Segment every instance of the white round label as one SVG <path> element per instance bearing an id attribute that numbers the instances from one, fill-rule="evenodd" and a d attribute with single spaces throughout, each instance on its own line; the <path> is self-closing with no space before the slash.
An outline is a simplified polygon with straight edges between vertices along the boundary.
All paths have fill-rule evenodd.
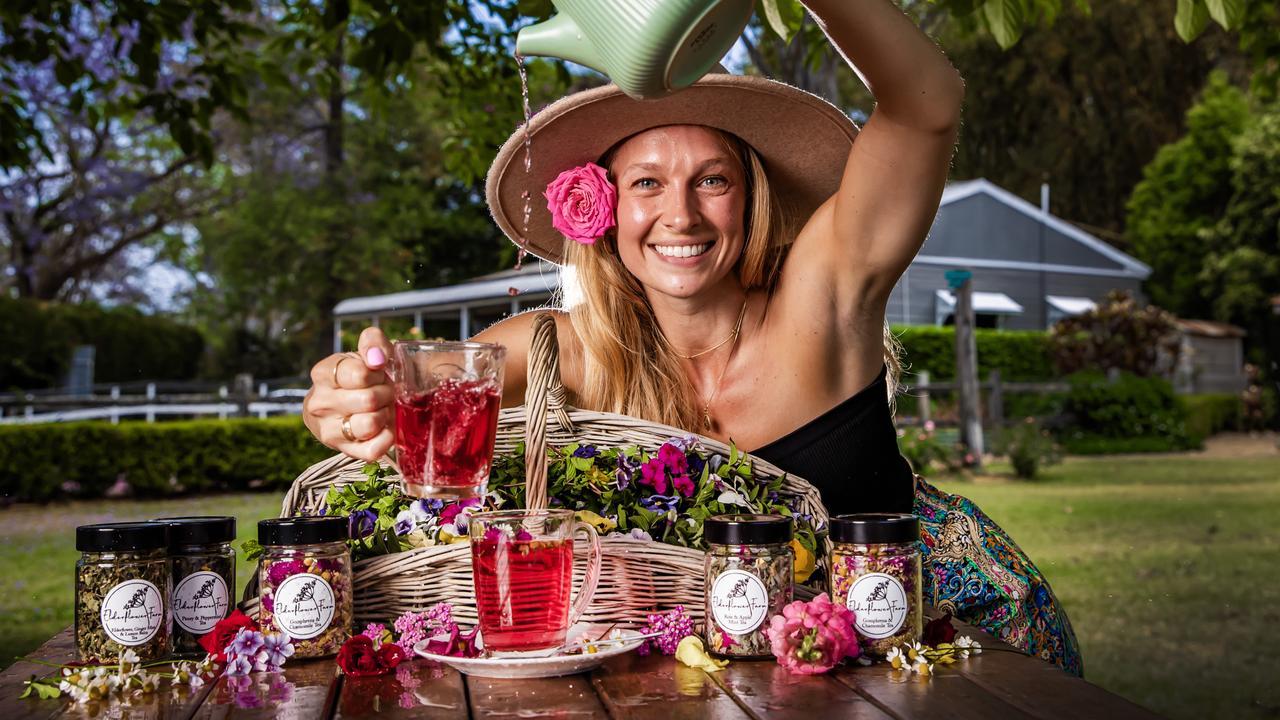
<path id="1" fill-rule="evenodd" d="M 713 582 L 710 598 L 711 610 L 716 623 L 723 629 L 733 634 L 743 634 L 753 631 L 764 622 L 769 606 L 769 600 L 766 588 L 762 581 L 753 574 L 740 570 L 728 570 L 719 575 Z"/>
<path id="2" fill-rule="evenodd" d="M 294 639 L 304 640 L 316 637 L 327 629 L 334 615 L 335 607 L 335 596 L 329 583 L 319 576 L 306 573 L 301 573 L 286 578 L 276 589 L 273 599 L 273 619 L 278 628 Z"/>
<path id="3" fill-rule="evenodd" d="M 100 611 L 100 620 L 104 630 L 111 639 L 124 646 L 135 646 L 145 643 L 155 636 L 165 619 L 165 610 L 161 593 L 154 583 L 140 579 L 131 579 L 114 586 L 103 599 Z"/>
<path id="4" fill-rule="evenodd" d="M 854 612 L 856 630 L 867 638 L 880 639 L 895 635 L 901 628 L 907 616 L 907 606 L 905 590 L 901 582 L 893 576 L 882 573 L 870 573 L 860 577 L 851 587 L 846 600 L 847 607 Z"/>
<path id="5" fill-rule="evenodd" d="M 172 598 L 174 618 L 180 627 L 193 634 L 202 635 L 213 629 L 217 622 L 225 617 L 229 606 L 229 592 L 224 580 L 217 572 L 201 571 L 192 574 L 181 580 L 175 588 Z"/>

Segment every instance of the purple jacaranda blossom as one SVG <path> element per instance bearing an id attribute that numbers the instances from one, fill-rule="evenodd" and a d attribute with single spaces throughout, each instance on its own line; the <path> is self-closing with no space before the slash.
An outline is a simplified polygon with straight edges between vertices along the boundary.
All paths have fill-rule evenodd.
<path id="1" fill-rule="evenodd" d="M 659 494 L 655 494 L 647 498 L 641 499 L 640 503 L 644 508 L 653 512 L 662 514 L 667 512 L 676 508 L 679 500 L 679 496 L 667 496 Z"/>
<path id="2" fill-rule="evenodd" d="M 376 529 L 377 515 L 373 510 L 367 509 L 354 512 L 349 516 L 349 537 L 352 539 L 361 539 L 372 535 Z"/>

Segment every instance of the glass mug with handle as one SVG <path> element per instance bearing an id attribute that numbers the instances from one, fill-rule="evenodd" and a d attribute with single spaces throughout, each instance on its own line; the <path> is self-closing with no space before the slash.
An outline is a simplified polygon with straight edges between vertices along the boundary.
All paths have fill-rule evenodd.
<path id="1" fill-rule="evenodd" d="M 506 350 L 502 345 L 476 342 L 395 341 L 389 371 L 395 394 L 395 462 L 403 480 L 403 490 L 408 496 L 447 499 L 484 496 L 493 455 L 502 393 Z"/>
<path id="2" fill-rule="evenodd" d="M 601 571 L 600 537 L 593 526 L 575 519 L 573 511 L 565 509 L 494 511 L 470 515 L 469 530 L 477 608 L 485 651 L 497 657 L 517 657 L 540 656 L 565 644 L 568 630 L 581 616 L 593 597 Z M 575 600 L 569 604 L 573 581 L 574 535 L 579 531 L 587 534 L 589 545 L 588 568 Z"/>

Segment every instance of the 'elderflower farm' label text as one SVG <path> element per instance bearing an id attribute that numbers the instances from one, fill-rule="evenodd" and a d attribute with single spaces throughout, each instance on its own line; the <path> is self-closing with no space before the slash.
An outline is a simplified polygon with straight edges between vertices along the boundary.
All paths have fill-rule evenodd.
<path id="1" fill-rule="evenodd" d="M 100 616 L 103 629 L 111 640 L 125 646 L 141 645 L 154 637 L 164 620 L 165 614 L 161 593 L 153 583 L 140 579 L 130 579 L 116 585 L 109 590 L 102 601 Z"/>
<path id="2" fill-rule="evenodd" d="M 739 570 L 729 570 L 719 575 L 713 583 L 710 597 L 711 609 L 716 623 L 724 630 L 734 634 L 743 634 L 755 630 L 764 620 L 769 607 L 769 599 L 765 585 L 755 575 Z"/>
<path id="3" fill-rule="evenodd" d="M 855 625 L 858 632 L 867 638 L 880 639 L 895 635 L 901 628 L 906 618 L 908 609 L 904 585 L 896 578 L 886 573 L 869 573 L 858 578 L 848 592 L 846 606 L 855 613 Z"/>
<path id="4" fill-rule="evenodd" d="M 229 604 L 228 590 L 225 582 L 219 574 L 213 572 L 201 571 L 192 574 L 181 580 L 175 588 L 172 599 L 175 620 L 184 630 L 197 635 L 203 635 L 213 629 L 217 622 L 224 618 Z"/>
<path id="5" fill-rule="evenodd" d="M 316 637 L 327 629 L 333 617 L 335 609 L 335 596 L 329 583 L 317 575 L 303 573 L 288 577 L 277 587 L 273 602 L 273 619 L 278 628 L 293 638 L 303 640 Z"/>

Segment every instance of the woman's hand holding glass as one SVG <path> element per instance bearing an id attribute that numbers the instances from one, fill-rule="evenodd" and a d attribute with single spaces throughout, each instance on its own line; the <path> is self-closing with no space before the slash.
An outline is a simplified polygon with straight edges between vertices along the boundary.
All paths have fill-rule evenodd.
<path id="1" fill-rule="evenodd" d="M 371 462 L 385 455 L 394 442 L 394 391 L 385 369 L 391 354 L 391 345 L 382 331 L 371 327 L 361 333 L 357 352 L 336 353 L 321 360 L 311 370 L 312 387 L 303 402 L 303 419 L 309 430 L 325 445 L 348 455 Z"/>

